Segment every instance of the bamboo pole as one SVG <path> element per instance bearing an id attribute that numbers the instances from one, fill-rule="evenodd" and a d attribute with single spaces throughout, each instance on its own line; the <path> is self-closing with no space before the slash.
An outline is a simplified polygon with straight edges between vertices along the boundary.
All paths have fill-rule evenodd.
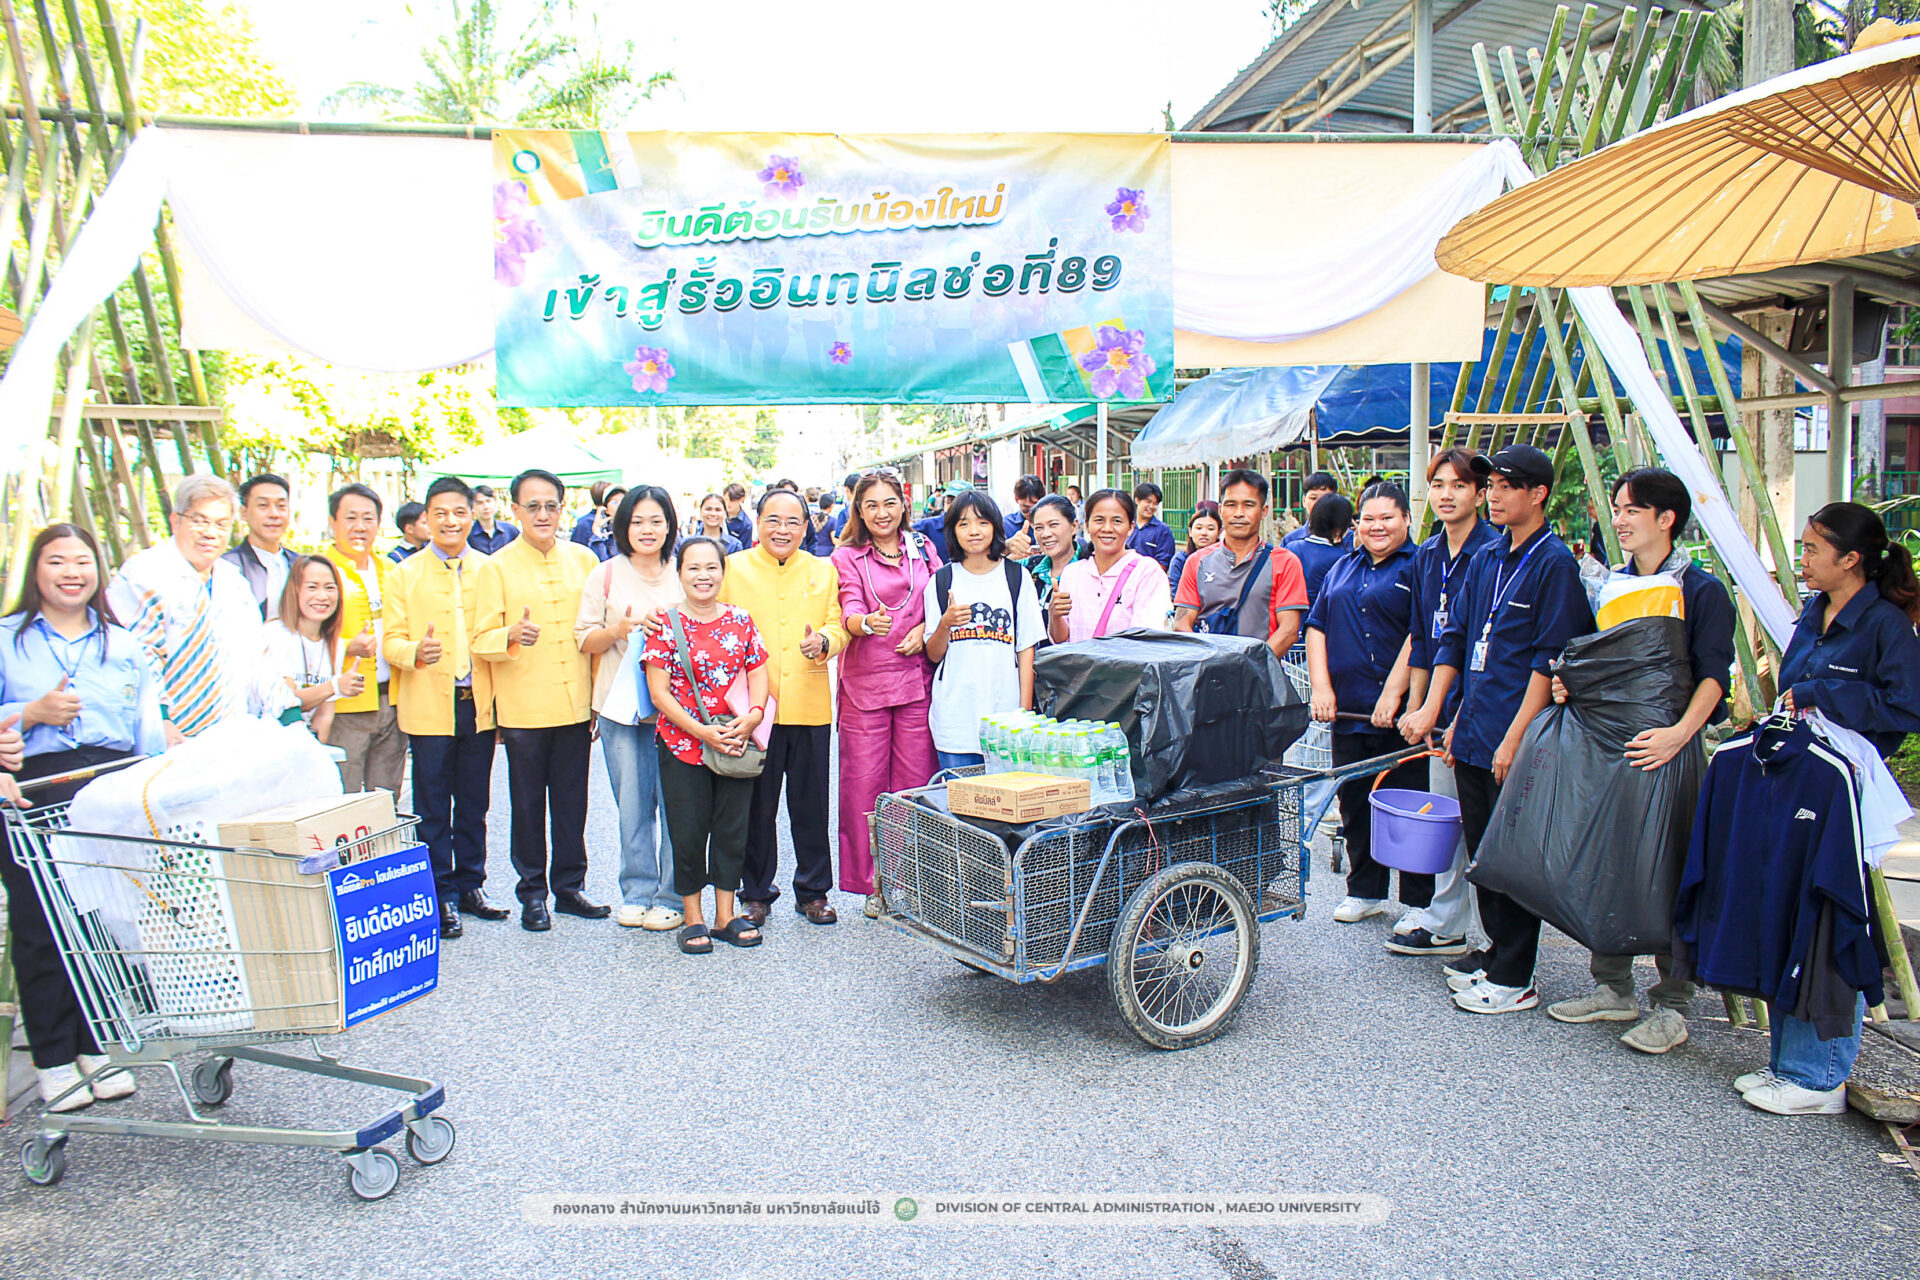
<path id="1" fill-rule="evenodd" d="M 1562 437 L 1572 436 L 1589 493 L 1597 503 L 1606 491 L 1589 428 L 1583 423 L 1570 424 Z M 1553 322 L 1542 326 L 1549 354 L 1565 395 L 1571 400 L 1577 389 L 1577 382 L 1573 374 L 1556 314 Z M 1618 563 L 1621 555 L 1617 534 L 1608 519 L 1600 522 L 1609 563 Z M 1558 301 L 1557 295 L 1552 303 L 1557 313 Z M 1540 300 L 1536 296 L 1536 310 L 1540 310 Z"/>

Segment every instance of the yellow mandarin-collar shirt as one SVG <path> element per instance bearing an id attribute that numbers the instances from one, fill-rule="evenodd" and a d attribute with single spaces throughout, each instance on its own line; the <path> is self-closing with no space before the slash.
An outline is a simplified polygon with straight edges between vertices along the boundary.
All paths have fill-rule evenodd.
<path id="1" fill-rule="evenodd" d="M 374 624 L 375 636 L 379 636 L 385 612 L 391 571 L 398 568 L 382 554 L 370 553 L 371 572 L 363 572 L 350 555 L 335 545 L 328 545 L 322 553 L 340 569 L 344 590 L 341 605 L 340 651 L 369 624 Z M 332 704 L 336 712 L 376 711 L 380 708 L 376 678 L 377 662 L 368 658 L 355 660 L 365 678 L 364 692 L 352 698 L 339 698 Z M 373 576 L 382 604 L 381 610 L 373 610 L 364 579 Z M 349 668 L 343 663 L 342 672 Z"/>
<path id="2" fill-rule="evenodd" d="M 383 652 L 392 670 L 390 693 L 403 733 L 449 737 L 455 730 L 455 685 L 460 676 L 471 674 L 476 732 L 493 728 L 492 664 L 474 660 L 472 655 L 478 604 L 478 572 L 488 556 L 468 548 L 456 561 L 444 560 L 429 546 L 401 563 L 388 577 Z M 441 647 L 440 660 L 425 667 L 415 667 L 419 646 L 430 624 Z"/>
<path id="3" fill-rule="evenodd" d="M 537 551 L 523 534 L 483 561 L 478 571 L 473 655 L 491 666 L 495 722 L 503 728 L 545 728 L 585 722 L 591 713 L 591 663 L 574 642 L 573 628 L 584 584 L 599 561 L 590 549 L 562 538 L 548 552 Z M 509 646 L 506 636 L 528 610 L 541 634 L 531 647 Z"/>
<path id="4" fill-rule="evenodd" d="M 831 721 L 830 681 L 827 658 L 843 651 L 849 641 L 838 606 L 838 574 L 831 561 L 797 549 L 783 565 L 758 544 L 728 557 L 720 594 L 720 601 L 745 608 L 752 618 L 769 655 L 769 694 L 775 701 L 775 723 L 785 725 L 824 725 Z M 828 638 L 828 656 L 815 660 L 806 659 L 799 650 L 808 626 Z"/>

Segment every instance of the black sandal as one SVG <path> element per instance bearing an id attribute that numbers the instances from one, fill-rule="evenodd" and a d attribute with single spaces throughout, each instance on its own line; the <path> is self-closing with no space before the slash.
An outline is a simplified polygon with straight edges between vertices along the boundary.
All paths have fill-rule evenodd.
<path id="1" fill-rule="evenodd" d="M 679 930 L 677 935 L 679 951 L 691 955 L 706 955 L 712 952 L 711 932 L 705 924 L 694 924 L 684 926 Z"/>
<path id="2" fill-rule="evenodd" d="M 747 916 L 737 915 L 723 928 L 712 931 L 712 935 L 733 946 L 742 948 L 759 946 L 765 938 Z M 740 936 L 746 932 L 752 932 L 755 936 L 747 938 Z"/>

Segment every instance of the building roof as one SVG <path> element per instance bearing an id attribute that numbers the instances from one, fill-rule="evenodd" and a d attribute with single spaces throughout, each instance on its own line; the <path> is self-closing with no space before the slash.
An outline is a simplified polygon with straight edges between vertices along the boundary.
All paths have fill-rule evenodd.
<path id="1" fill-rule="evenodd" d="M 1407 0 L 1315 0 L 1184 127 L 1193 132 L 1299 131 L 1345 133 L 1411 132 L 1414 64 Z M 1476 42 L 1492 50 L 1509 45 L 1520 51 L 1545 45 L 1559 7 L 1547 0 L 1434 0 L 1433 131 L 1483 132 L 1485 111 L 1472 53 Z M 1600 18 L 1591 41 L 1599 49 L 1610 44 L 1622 10 L 1636 6 L 1644 16 L 1646 3 L 1631 6 L 1624 0 L 1593 0 Z M 1718 9 L 1728 0 L 1664 0 L 1665 11 Z M 1577 31 L 1582 8 L 1570 4 L 1567 32 Z M 1338 103 L 1323 115 L 1323 100 Z M 1270 118 L 1283 105 L 1285 118 Z"/>

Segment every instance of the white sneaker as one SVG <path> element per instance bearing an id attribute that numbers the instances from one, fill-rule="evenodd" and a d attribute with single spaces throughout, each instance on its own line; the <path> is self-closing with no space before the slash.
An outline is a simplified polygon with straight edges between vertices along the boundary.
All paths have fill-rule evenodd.
<path id="1" fill-rule="evenodd" d="M 1745 1073 L 1733 1079 L 1733 1086 L 1737 1092 L 1744 1094 L 1753 1089 L 1775 1082 L 1777 1078 L 1769 1066 L 1754 1072 Z"/>
<path id="2" fill-rule="evenodd" d="M 1483 980 L 1468 989 L 1455 993 L 1453 1000 L 1457 1007 L 1469 1012 L 1481 1014 L 1501 1014 L 1534 1009 L 1540 1001 L 1534 987 L 1506 987 Z"/>
<path id="3" fill-rule="evenodd" d="M 646 911 L 641 922 L 642 927 L 650 931 L 669 931 L 679 928 L 684 922 L 684 913 L 671 907 L 655 906 Z"/>
<path id="4" fill-rule="evenodd" d="M 1622 996 L 1609 986 L 1601 983 L 1587 996 L 1556 1002 L 1548 1007 L 1548 1014 L 1555 1020 L 1567 1023 L 1585 1023 L 1597 1021 L 1636 1021 L 1640 1015 L 1637 1001 L 1631 996 Z"/>
<path id="5" fill-rule="evenodd" d="M 132 1072 L 121 1070 L 103 1078 L 90 1081 L 89 1090 L 96 1100 L 116 1100 L 130 1096 L 136 1092 L 136 1083 Z M 76 1066 L 81 1073 L 91 1074 L 109 1067 L 110 1059 L 104 1055 L 83 1055 L 78 1057 Z"/>
<path id="6" fill-rule="evenodd" d="M 1347 895 L 1333 912 L 1333 918 L 1336 922 L 1353 923 L 1384 912 L 1384 901 L 1377 899 L 1365 899 Z"/>
<path id="7" fill-rule="evenodd" d="M 1745 1092 L 1742 1097 L 1752 1107 L 1778 1115 L 1840 1115 L 1847 1110 L 1845 1084 L 1829 1090 L 1815 1090 L 1804 1088 L 1777 1075 L 1773 1080 Z"/>
<path id="8" fill-rule="evenodd" d="M 615 915 L 616 924 L 629 928 L 643 927 L 648 908 L 632 905 L 621 905 Z"/>
<path id="9" fill-rule="evenodd" d="M 49 1111 L 59 1113 L 78 1111 L 92 1105 L 95 1099 L 90 1089 L 83 1086 L 70 1093 L 66 1092 L 79 1082 L 80 1074 L 76 1065 L 71 1063 L 62 1066 L 40 1069 L 38 1073 L 40 1094 Z"/>
<path id="10" fill-rule="evenodd" d="M 1467 991 L 1484 981 L 1486 972 L 1483 968 L 1467 974 L 1454 975 L 1447 977 L 1447 984 L 1450 991 L 1457 993 Z"/>

